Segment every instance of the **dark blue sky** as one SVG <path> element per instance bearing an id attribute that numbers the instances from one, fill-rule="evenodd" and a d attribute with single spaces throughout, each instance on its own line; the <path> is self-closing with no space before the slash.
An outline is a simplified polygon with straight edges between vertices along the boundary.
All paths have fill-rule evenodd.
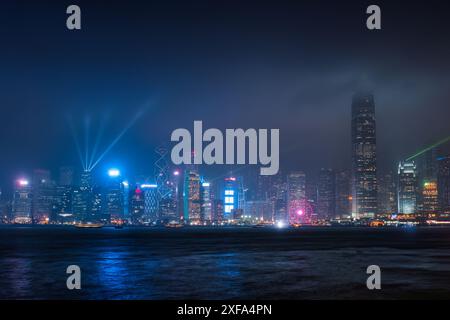
<path id="1" fill-rule="evenodd" d="M 171 131 L 181 127 L 192 128 L 193 120 L 203 120 L 204 127 L 233 128 L 281 128 L 281 167 L 315 172 L 321 167 L 348 168 L 350 164 L 350 109 L 352 93 L 362 87 L 373 90 L 376 102 L 379 164 L 382 169 L 393 168 L 397 161 L 429 143 L 449 135 L 450 103 L 450 55 L 448 9 L 444 1 L 376 1 L 382 7 L 382 31 L 368 31 L 365 27 L 367 1 L 163 1 L 5 1 L 0 2 L 0 122 L 0 186 L 9 185 L 13 176 L 36 167 L 55 169 L 62 164 L 79 164 L 67 119 L 70 114 L 82 140 L 82 123 L 87 116 L 91 119 L 92 137 L 102 118 L 107 119 L 103 148 L 122 130 L 137 111 L 147 105 L 147 111 L 102 161 L 100 166 L 119 165 L 134 173 L 152 173 L 153 147 L 169 140 Z M 82 11 L 82 31 L 68 31 L 65 26 L 65 8 L 71 4 L 78 4 Z"/>

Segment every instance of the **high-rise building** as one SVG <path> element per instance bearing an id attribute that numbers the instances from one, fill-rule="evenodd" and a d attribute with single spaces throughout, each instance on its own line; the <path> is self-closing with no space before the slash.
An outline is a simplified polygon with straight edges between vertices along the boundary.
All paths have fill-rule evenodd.
<path id="1" fill-rule="evenodd" d="M 287 204 L 288 222 L 292 224 L 295 223 L 305 223 L 309 218 L 306 214 L 306 177 L 304 172 L 299 171 L 297 172 L 291 172 L 287 177 Z"/>
<path id="2" fill-rule="evenodd" d="M 75 220 L 81 222 L 89 222 L 90 217 L 92 208 L 93 200 L 93 194 L 92 175 L 90 171 L 84 171 L 81 175 L 80 182 L 79 186 L 75 187 L 73 191 L 73 212 Z"/>
<path id="3" fill-rule="evenodd" d="M 438 212 L 438 185 L 436 180 L 427 180 L 429 181 L 424 181 L 421 187 L 422 208 L 421 212 L 426 216 L 437 216 Z"/>
<path id="4" fill-rule="evenodd" d="M 20 179 L 15 182 L 14 189 L 12 207 L 12 219 L 13 223 L 22 224 L 30 224 L 33 222 L 32 217 L 32 189 L 31 185 L 28 180 L 24 179 Z"/>
<path id="5" fill-rule="evenodd" d="M 317 211 L 319 219 L 328 221 L 335 218 L 335 175 L 333 169 L 328 169 L 322 168 L 319 173 L 319 178 L 317 196 Z"/>
<path id="6" fill-rule="evenodd" d="M 149 219 L 145 214 L 145 194 L 140 186 L 136 186 L 135 188 L 130 188 L 131 193 L 130 202 L 130 210 L 129 210 L 131 217 L 132 224 L 136 224 L 137 225 L 145 223 L 150 223 L 155 221 Z M 151 188 L 155 192 L 156 194 L 156 188 Z M 157 212 L 157 210 L 154 211 Z"/>
<path id="7" fill-rule="evenodd" d="M 201 221 L 204 223 L 209 224 L 211 223 L 213 219 L 212 212 L 212 199 L 213 201 L 211 190 L 211 184 L 208 182 L 202 182 L 201 187 Z"/>
<path id="8" fill-rule="evenodd" d="M 50 171 L 41 169 L 37 169 L 33 171 L 33 178 L 32 182 L 33 192 L 33 205 L 32 203 L 33 219 L 34 223 L 39 224 L 48 224 L 52 215 L 53 208 L 53 204 L 55 200 L 55 185 L 53 181 L 51 181 L 51 176 Z"/>
<path id="9" fill-rule="evenodd" d="M 223 200 L 221 199 L 214 199 L 213 202 L 213 219 L 214 223 L 219 224 L 223 222 L 224 218 L 224 209 Z"/>
<path id="10" fill-rule="evenodd" d="M 398 170 L 398 181 L 397 185 L 398 191 L 397 195 L 398 203 L 398 214 L 412 214 L 416 213 L 417 197 L 417 177 L 416 166 L 414 161 L 405 161 L 399 163 Z"/>
<path id="11" fill-rule="evenodd" d="M 350 172 L 346 170 L 336 172 L 335 179 L 335 218 L 340 219 L 347 220 L 351 218 L 351 199 L 352 201 L 351 192 L 351 181 Z"/>
<path id="12" fill-rule="evenodd" d="M 381 216 L 388 216 L 392 214 L 397 212 L 397 188 L 394 175 L 395 174 L 389 173 L 385 174 L 380 177 L 378 193 L 378 214 Z"/>
<path id="13" fill-rule="evenodd" d="M 144 211 L 143 215 L 142 220 L 147 223 L 155 223 L 159 220 L 160 216 L 159 215 L 160 203 L 158 195 L 158 185 L 151 183 L 141 184 L 141 190 L 143 191 L 144 199 Z M 136 213 L 135 215 L 135 222 L 139 221 L 140 218 L 136 220 Z"/>
<path id="14" fill-rule="evenodd" d="M 224 181 L 223 199 L 224 207 L 224 220 L 232 220 L 234 217 L 234 213 L 239 207 L 240 202 L 239 195 L 239 183 L 237 178 L 232 176 L 233 177 L 226 177 Z"/>
<path id="15" fill-rule="evenodd" d="M 116 224 L 121 224 L 125 220 L 124 213 L 124 186 L 121 179 L 120 172 L 114 168 L 109 171 L 109 177 L 105 192 L 105 212 L 106 216 L 110 219 L 111 223 Z"/>
<path id="16" fill-rule="evenodd" d="M 438 175 L 437 179 L 438 185 L 438 192 L 439 204 L 441 215 L 450 216 L 450 155 L 445 156 L 438 158 Z"/>
<path id="17" fill-rule="evenodd" d="M 364 93 L 358 93 L 353 96 L 352 107 L 351 135 L 352 143 L 352 216 L 358 219 L 374 217 L 377 211 L 377 175 L 376 152 L 376 126 L 374 98 L 372 94 Z"/>
<path id="18" fill-rule="evenodd" d="M 185 173 L 184 192 L 184 222 L 191 224 L 200 224 L 201 220 L 201 207 L 200 184 L 200 176 L 196 170 L 189 170 Z"/>

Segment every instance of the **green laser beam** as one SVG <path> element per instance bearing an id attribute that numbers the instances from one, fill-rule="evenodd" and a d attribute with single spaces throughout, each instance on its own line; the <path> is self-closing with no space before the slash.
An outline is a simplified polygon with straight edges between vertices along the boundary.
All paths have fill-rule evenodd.
<path id="1" fill-rule="evenodd" d="M 425 148 L 421 150 L 415 154 L 406 159 L 406 161 L 410 161 L 415 158 L 432 149 L 438 147 L 438 146 L 443 144 L 449 141 L 450 141 L 450 136 L 447 137 L 437 142 L 432 145 Z"/>

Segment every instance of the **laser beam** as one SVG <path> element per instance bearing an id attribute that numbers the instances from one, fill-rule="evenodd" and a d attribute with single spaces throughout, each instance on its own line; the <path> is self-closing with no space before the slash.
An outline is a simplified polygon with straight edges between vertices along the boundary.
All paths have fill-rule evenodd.
<path id="1" fill-rule="evenodd" d="M 406 159 L 406 161 L 410 161 L 419 156 L 430 150 L 439 146 L 449 141 L 450 141 L 450 136 L 449 136 L 445 138 L 441 140 L 440 140 L 433 144 L 419 151 L 413 155 Z"/>

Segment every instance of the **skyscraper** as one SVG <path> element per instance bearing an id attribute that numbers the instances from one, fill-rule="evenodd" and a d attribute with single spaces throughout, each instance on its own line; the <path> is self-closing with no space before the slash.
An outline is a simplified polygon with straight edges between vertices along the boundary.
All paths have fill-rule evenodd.
<path id="1" fill-rule="evenodd" d="M 397 185 L 398 191 L 397 197 L 398 201 L 398 214 L 413 214 L 416 212 L 417 198 L 417 179 L 416 166 L 413 161 L 405 161 L 399 163 L 398 170 L 398 181 Z"/>
<path id="2" fill-rule="evenodd" d="M 236 177 L 226 177 L 224 181 L 223 199 L 224 207 L 224 220 L 231 220 L 234 218 L 233 214 L 239 207 L 239 185 Z"/>
<path id="3" fill-rule="evenodd" d="M 378 195 L 378 214 L 381 216 L 388 216 L 396 212 L 397 212 L 397 189 L 395 179 L 393 173 L 388 173 L 380 177 Z"/>
<path id="4" fill-rule="evenodd" d="M 305 223 L 308 218 L 310 218 L 306 216 L 306 177 L 304 173 L 300 171 L 288 174 L 287 179 L 287 193 L 288 223 Z"/>
<path id="5" fill-rule="evenodd" d="M 439 204 L 441 215 L 446 215 L 446 216 L 450 215 L 450 155 L 445 156 L 438 158 L 438 192 Z"/>
<path id="6" fill-rule="evenodd" d="M 32 223 L 32 188 L 28 180 L 24 179 L 20 179 L 15 182 L 14 189 L 12 208 L 12 217 L 13 223 L 22 224 L 28 224 Z"/>
<path id="7" fill-rule="evenodd" d="M 339 219 L 351 219 L 351 183 L 350 172 L 346 170 L 336 172 L 335 179 L 335 217 Z"/>
<path id="8" fill-rule="evenodd" d="M 356 218 L 373 218 L 377 211 L 377 175 L 376 152 L 376 126 L 374 96 L 369 93 L 358 93 L 353 96 L 352 107 L 351 135 L 352 145 L 352 215 Z"/>
<path id="9" fill-rule="evenodd" d="M 185 222 L 192 224 L 199 224 L 201 216 L 201 208 L 200 185 L 200 178 L 198 172 L 195 170 L 189 170 L 185 173 L 184 194 L 184 218 Z"/>
<path id="10" fill-rule="evenodd" d="M 213 218 L 212 215 L 212 201 L 211 184 L 208 182 L 203 182 L 201 186 L 201 192 L 202 196 L 201 203 L 201 219 L 203 223 L 211 224 Z"/>
<path id="11" fill-rule="evenodd" d="M 37 169 L 33 171 L 33 180 L 32 184 L 33 190 L 33 202 L 32 206 L 33 216 L 33 221 L 38 224 L 45 224 L 49 223 L 53 208 L 53 203 L 55 199 L 55 185 L 51 179 L 50 171 L 41 169 Z"/>
<path id="12" fill-rule="evenodd" d="M 319 219 L 328 221 L 335 218 L 335 177 L 333 169 L 328 169 L 322 168 L 319 173 L 319 177 L 317 197 L 317 211 Z"/>

